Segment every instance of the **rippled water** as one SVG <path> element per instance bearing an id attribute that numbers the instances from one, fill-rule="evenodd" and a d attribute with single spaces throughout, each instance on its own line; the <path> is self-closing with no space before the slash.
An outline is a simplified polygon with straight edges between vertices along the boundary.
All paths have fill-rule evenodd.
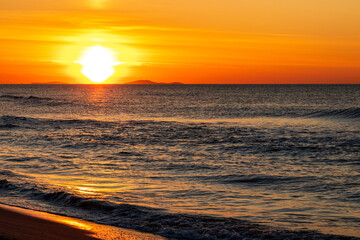
<path id="1" fill-rule="evenodd" d="M 98 86 L 74 85 L 0 85 L 0 202 L 71 215 L 107 224 L 118 225 L 152 232 L 171 237 L 217 239 L 208 231 L 204 230 L 205 222 L 216 222 L 215 232 L 226 229 L 225 238 L 237 237 L 234 227 L 239 225 L 242 220 L 285 228 L 319 230 L 325 233 L 330 233 L 360 236 L 360 85 L 120 85 Z M 187 223 L 194 232 L 184 232 Z"/>

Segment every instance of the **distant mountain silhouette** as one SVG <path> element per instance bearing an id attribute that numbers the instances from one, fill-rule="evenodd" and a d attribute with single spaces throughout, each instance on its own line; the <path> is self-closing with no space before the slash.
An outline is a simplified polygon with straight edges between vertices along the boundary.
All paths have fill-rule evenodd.
<path id="1" fill-rule="evenodd" d="M 30 84 L 69 84 L 66 82 L 56 81 L 53 81 L 49 82 L 33 82 Z"/>
<path id="2" fill-rule="evenodd" d="M 156 82 L 149 80 L 135 80 L 137 81 L 133 81 L 125 83 L 123 84 L 182 84 L 184 83 L 178 82 L 164 83 Z"/>

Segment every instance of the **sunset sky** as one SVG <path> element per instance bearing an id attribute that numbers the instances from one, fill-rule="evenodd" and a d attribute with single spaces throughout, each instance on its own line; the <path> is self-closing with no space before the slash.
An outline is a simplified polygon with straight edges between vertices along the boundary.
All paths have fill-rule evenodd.
<path id="1" fill-rule="evenodd" d="M 64 0 L 60 1 L 48 0 L 0 0 L 0 84 L 9 83 L 42 83 L 47 82 L 82 83 L 92 83 L 89 79 L 82 74 L 82 62 L 88 50 L 94 46 L 106 48 L 113 59 L 110 69 L 115 73 L 103 83 L 122 83 L 142 79 L 147 79 L 158 82 L 209 83 L 351 83 L 360 84 L 360 0 L 352 0 L 190 0 L 177 1 L 161 0 Z M 94 59 L 96 65 L 101 60 Z"/>

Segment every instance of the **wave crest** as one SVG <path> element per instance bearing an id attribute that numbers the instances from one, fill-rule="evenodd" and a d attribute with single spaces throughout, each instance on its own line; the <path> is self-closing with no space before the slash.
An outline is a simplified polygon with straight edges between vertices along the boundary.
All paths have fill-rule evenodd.
<path id="1" fill-rule="evenodd" d="M 271 228 L 267 226 L 263 226 L 239 219 L 231 218 L 192 215 L 184 214 L 171 214 L 159 209 L 150 208 L 127 204 L 118 204 L 100 200 L 81 197 L 64 191 L 49 191 L 49 189 L 41 189 L 38 187 L 26 187 L 26 185 L 16 185 L 3 178 L 0 182 L 0 195 L 3 191 L 6 195 L 8 190 L 22 194 L 24 198 L 29 198 L 46 202 L 60 206 L 65 206 L 69 213 L 75 214 L 69 208 L 80 209 L 87 212 L 85 219 L 105 224 L 134 229 L 145 232 L 149 232 L 171 238 L 180 239 L 199 239 L 206 240 L 229 239 L 340 239 L 339 236 L 322 234 L 312 231 L 295 231 Z M 343 239 L 357 239 L 351 237 L 347 238 L 340 237 Z"/>
<path id="2" fill-rule="evenodd" d="M 40 97 L 31 95 L 29 96 L 14 95 L 8 94 L 2 94 L 4 95 L 0 95 L 0 100 L 2 99 L 3 101 L 20 103 L 21 104 L 26 104 L 52 106 L 56 106 L 65 104 L 69 104 L 71 102 L 69 102 L 64 99 L 60 99 L 45 97 Z"/>
<path id="3" fill-rule="evenodd" d="M 334 118 L 338 118 L 355 119 L 360 118 L 360 108 L 345 108 L 347 109 L 328 110 L 317 111 L 307 115 L 309 117 L 323 117 Z"/>

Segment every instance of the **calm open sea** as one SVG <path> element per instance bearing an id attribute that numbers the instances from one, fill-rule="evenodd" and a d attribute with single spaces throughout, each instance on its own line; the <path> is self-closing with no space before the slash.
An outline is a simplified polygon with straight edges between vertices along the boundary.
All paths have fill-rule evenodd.
<path id="1" fill-rule="evenodd" d="M 240 239 L 244 236 L 258 238 L 265 233 L 284 237 L 300 233 L 286 230 L 316 230 L 326 234 L 360 235 L 360 85 L 103 85 L 0 85 L 0 202 L 40 210 L 68 215 L 111 225 L 132 228 L 181 239 Z M 301 232 L 309 235 L 317 233 Z M 326 235 L 318 234 L 319 239 Z"/>

